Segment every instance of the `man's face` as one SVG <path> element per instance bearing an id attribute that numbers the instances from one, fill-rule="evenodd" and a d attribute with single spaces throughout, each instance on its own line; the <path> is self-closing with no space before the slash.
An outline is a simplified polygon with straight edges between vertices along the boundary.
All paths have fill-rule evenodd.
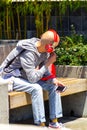
<path id="1" fill-rule="evenodd" d="M 53 46 L 54 50 L 55 48 L 56 47 L 60 44 L 58 42 L 54 42 L 52 46 Z"/>

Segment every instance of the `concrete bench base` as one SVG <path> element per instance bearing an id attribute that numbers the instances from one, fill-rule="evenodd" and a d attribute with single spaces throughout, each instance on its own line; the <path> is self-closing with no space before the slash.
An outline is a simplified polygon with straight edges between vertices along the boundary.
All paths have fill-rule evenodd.
<path id="1" fill-rule="evenodd" d="M 1 84 L 0 85 L 0 123 L 9 123 L 9 108 L 8 95 L 8 90 L 7 83 L 3 84 L 5 83 Z"/>
<path id="2" fill-rule="evenodd" d="M 68 116 L 83 117 L 87 117 L 87 92 L 85 91 L 86 92 L 82 92 L 67 96 L 63 97 L 62 98 L 63 112 L 64 116 Z"/>

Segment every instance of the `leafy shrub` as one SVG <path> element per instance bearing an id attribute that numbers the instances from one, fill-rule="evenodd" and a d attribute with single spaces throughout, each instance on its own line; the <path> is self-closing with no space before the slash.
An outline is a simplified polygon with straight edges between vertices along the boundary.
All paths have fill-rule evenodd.
<path id="1" fill-rule="evenodd" d="M 79 65 L 77 66 L 82 65 L 87 65 L 87 42 L 85 38 L 84 39 L 83 35 L 80 35 L 76 34 L 75 30 L 70 36 L 61 37 L 61 39 L 59 47 L 56 48 L 56 53 L 58 57 L 56 63 L 56 65 Z"/>

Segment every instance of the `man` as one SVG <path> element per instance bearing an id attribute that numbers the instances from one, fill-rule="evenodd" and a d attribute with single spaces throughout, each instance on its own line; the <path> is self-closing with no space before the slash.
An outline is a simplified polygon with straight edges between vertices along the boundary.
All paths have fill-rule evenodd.
<path id="1" fill-rule="evenodd" d="M 13 80 L 13 90 L 18 91 L 23 91 L 28 93 L 31 94 L 32 101 L 32 105 L 34 121 L 35 124 L 41 126 L 45 126 L 46 119 L 45 118 L 45 114 L 43 96 L 43 89 L 48 91 L 49 95 L 49 114 L 50 112 L 49 119 L 50 117 L 49 127 L 56 128 L 62 128 L 58 122 L 58 118 L 62 117 L 62 110 L 60 94 L 55 91 L 57 86 L 59 85 L 63 86 L 63 84 L 56 79 L 55 75 L 51 74 L 49 71 L 49 66 L 55 62 L 56 60 L 56 55 L 54 51 L 55 49 L 55 47 L 57 47 L 59 43 L 59 36 L 56 32 L 55 30 L 49 30 L 42 34 L 41 39 L 35 38 L 33 38 L 25 40 L 20 40 L 17 44 L 16 48 L 12 50 L 5 60 L 2 64 L 1 66 L 3 73 L 3 78 L 6 79 L 13 77 L 15 77 L 11 79 Z"/>

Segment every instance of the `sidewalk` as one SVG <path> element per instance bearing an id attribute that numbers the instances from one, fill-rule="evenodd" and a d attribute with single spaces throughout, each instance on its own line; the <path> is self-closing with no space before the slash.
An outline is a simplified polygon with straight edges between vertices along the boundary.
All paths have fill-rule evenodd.
<path id="1" fill-rule="evenodd" d="M 71 130 L 87 130 L 87 117 L 84 118 L 76 118 L 76 117 L 64 117 L 59 120 L 60 122 L 64 123 L 64 126 L 68 128 L 71 128 Z M 18 124 L 27 124 L 28 125 L 29 124 L 29 125 L 33 125 L 33 120 L 32 119 L 26 120 L 26 121 L 18 122 Z M 48 122 L 47 122 L 47 125 L 48 125 Z M 48 120 L 47 120 L 48 121 Z M 49 129 L 48 130 L 49 130 Z"/>
<path id="2" fill-rule="evenodd" d="M 67 128 L 71 128 L 73 130 L 87 130 L 87 117 L 83 118 L 75 118 L 72 117 L 68 118 L 68 120 L 66 119 L 64 119 L 65 123 L 64 123 Z"/>

